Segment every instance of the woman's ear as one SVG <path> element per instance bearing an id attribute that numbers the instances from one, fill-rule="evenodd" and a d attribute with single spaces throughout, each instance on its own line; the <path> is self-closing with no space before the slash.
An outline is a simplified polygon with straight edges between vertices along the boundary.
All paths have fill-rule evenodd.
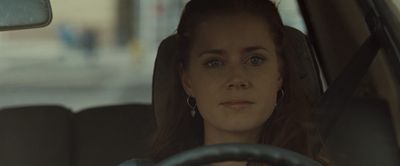
<path id="1" fill-rule="evenodd" d="M 180 79 L 182 86 L 183 87 L 185 91 L 188 96 L 193 96 L 192 87 L 192 83 L 191 79 L 187 70 L 186 71 L 181 63 L 179 66 L 179 71 Z"/>

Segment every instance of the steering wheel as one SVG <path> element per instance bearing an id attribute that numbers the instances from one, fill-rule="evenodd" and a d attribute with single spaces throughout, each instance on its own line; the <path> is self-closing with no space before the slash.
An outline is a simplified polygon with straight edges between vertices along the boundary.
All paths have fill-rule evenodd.
<path id="1" fill-rule="evenodd" d="M 204 146 L 186 151 L 173 156 L 167 159 L 160 162 L 157 166 L 196 166 L 208 164 L 213 162 L 232 161 L 245 161 L 266 162 L 273 165 L 282 166 L 322 166 L 321 164 L 313 160 L 298 153 L 280 148 L 272 146 L 256 144 L 218 144 L 212 145 Z"/>

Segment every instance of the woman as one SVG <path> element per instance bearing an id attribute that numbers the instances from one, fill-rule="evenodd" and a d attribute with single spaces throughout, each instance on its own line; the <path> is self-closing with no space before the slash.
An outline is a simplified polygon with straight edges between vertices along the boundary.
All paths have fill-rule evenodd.
<path id="1" fill-rule="evenodd" d="M 163 106 L 156 107 L 155 112 L 164 112 L 163 116 L 159 117 L 158 131 L 154 139 L 152 159 L 156 163 L 175 154 L 199 146 L 224 143 L 256 143 L 273 145 L 295 151 L 328 165 L 321 155 L 320 142 L 309 122 L 310 117 L 310 103 L 296 75 L 292 58 L 286 56 L 283 47 L 283 25 L 276 7 L 270 0 L 191 0 L 185 7 L 178 28 L 177 33 L 179 44 L 179 52 L 176 64 L 176 71 L 179 81 L 177 85 L 171 85 L 174 97 Z M 228 166 L 261 165 L 256 163 L 238 162 L 213 163 L 213 166 Z"/>

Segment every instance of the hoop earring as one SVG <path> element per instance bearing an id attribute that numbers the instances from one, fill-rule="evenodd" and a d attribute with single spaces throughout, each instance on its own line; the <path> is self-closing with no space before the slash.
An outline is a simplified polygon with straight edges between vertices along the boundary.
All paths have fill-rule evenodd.
<path id="1" fill-rule="evenodd" d="M 188 106 L 191 108 L 190 112 L 192 117 L 195 117 L 196 113 L 196 109 L 197 105 L 195 102 L 194 105 L 191 104 L 190 99 L 193 99 L 194 101 L 194 98 L 190 96 L 188 96 L 186 101 L 187 101 Z"/>
<path id="2" fill-rule="evenodd" d="M 278 91 L 277 100 L 276 106 L 280 106 L 283 102 L 285 96 L 285 92 L 284 89 L 281 89 Z"/>

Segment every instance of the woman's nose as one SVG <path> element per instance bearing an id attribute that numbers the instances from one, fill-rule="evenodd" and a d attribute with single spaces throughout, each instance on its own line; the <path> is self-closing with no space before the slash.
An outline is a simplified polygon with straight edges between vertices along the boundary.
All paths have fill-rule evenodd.
<path id="1" fill-rule="evenodd" d="M 234 68 L 236 69 L 231 69 L 230 77 L 228 81 L 227 87 L 230 89 L 246 89 L 250 87 L 251 86 L 251 82 L 247 79 L 248 75 L 244 70 L 246 69 Z"/>
<path id="2" fill-rule="evenodd" d="M 228 88 L 231 89 L 248 89 L 250 86 L 250 82 L 244 79 L 233 79 L 235 80 L 231 80 L 228 85 Z"/>

